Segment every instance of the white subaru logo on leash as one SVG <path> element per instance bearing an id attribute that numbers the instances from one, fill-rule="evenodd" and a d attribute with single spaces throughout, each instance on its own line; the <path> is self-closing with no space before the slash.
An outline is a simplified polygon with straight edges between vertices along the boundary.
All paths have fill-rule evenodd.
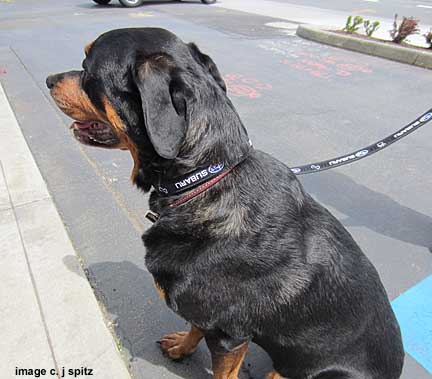
<path id="1" fill-rule="evenodd" d="M 223 163 L 219 163 L 219 164 L 209 166 L 208 171 L 213 174 L 215 174 L 219 172 L 224 168 L 224 164 Z"/>
<path id="2" fill-rule="evenodd" d="M 358 158 L 362 157 L 368 154 L 370 152 L 367 150 L 362 150 L 358 152 L 354 155 Z"/>
<path id="3" fill-rule="evenodd" d="M 420 122 L 425 122 L 431 119 L 432 117 L 432 112 L 430 112 L 426 114 L 419 119 Z"/>

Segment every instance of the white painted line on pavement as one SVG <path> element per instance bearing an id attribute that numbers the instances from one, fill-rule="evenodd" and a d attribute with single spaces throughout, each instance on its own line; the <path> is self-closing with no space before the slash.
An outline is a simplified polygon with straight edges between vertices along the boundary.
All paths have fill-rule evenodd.
<path id="1" fill-rule="evenodd" d="M 418 5 L 415 7 L 421 8 L 432 9 L 432 6 L 426 5 Z"/>

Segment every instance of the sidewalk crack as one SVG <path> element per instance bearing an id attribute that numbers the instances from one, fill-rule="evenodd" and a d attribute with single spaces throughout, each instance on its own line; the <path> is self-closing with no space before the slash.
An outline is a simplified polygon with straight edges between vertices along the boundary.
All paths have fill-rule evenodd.
<path id="1" fill-rule="evenodd" d="M 12 204 L 12 206 L 14 209 L 18 209 L 23 207 L 37 203 L 43 202 L 49 200 L 51 200 L 51 198 L 50 196 L 46 196 L 39 199 L 29 201 L 22 203 L 21 203 L 17 205 Z"/>

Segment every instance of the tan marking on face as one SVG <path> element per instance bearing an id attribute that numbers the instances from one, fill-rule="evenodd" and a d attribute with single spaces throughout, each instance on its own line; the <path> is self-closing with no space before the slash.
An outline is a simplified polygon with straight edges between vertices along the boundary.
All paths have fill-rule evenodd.
<path id="1" fill-rule="evenodd" d="M 88 121 L 95 120 L 105 121 L 104 116 L 92 103 L 79 84 L 79 74 L 68 75 L 62 80 L 57 82 L 54 88 L 51 89 L 51 95 L 56 103 L 63 112 L 73 119 L 80 121 Z"/>
<path id="2" fill-rule="evenodd" d="M 91 42 L 85 46 L 85 55 L 87 56 L 89 53 L 94 44 L 94 41 Z"/>
<path id="3" fill-rule="evenodd" d="M 117 147 L 124 150 L 129 150 L 132 156 L 134 163 L 134 165 L 131 176 L 131 180 L 134 184 L 137 177 L 139 168 L 139 158 L 137 146 L 135 144 L 129 137 L 126 132 L 126 127 L 122 121 L 112 105 L 108 100 L 109 99 L 104 98 L 103 101 L 105 107 L 106 115 L 110 125 L 113 127 L 115 134 L 120 138 L 120 145 Z"/>
<path id="4" fill-rule="evenodd" d="M 100 110 L 95 107 L 87 95 L 80 86 L 80 75 L 78 73 L 74 75 L 66 75 L 64 79 L 56 83 L 55 87 L 51 89 L 51 95 L 58 106 L 65 114 L 77 121 L 99 121 L 111 126 L 112 129 L 121 143 L 107 148 L 116 148 L 124 150 L 129 150 L 134 161 L 134 165 L 131 176 L 132 182 L 135 182 L 139 168 L 139 163 L 138 148 L 126 133 L 126 127 L 124 123 L 120 118 L 113 106 L 105 96 L 102 100 L 105 110 Z"/>

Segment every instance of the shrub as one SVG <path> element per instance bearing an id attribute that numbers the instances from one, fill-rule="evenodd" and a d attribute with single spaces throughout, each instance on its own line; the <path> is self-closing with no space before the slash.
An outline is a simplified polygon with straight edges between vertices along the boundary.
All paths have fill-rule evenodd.
<path id="1" fill-rule="evenodd" d="M 374 32 L 378 29 L 380 24 L 379 21 L 374 21 L 372 24 L 369 20 L 365 20 L 363 24 L 365 31 L 366 35 L 370 37 L 371 37 Z"/>
<path id="2" fill-rule="evenodd" d="M 425 40 L 426 38 L 426 41 L 429 45 L 429 49 L 432 49 L 432 28 L 428 33 L 424 34 Z"/>
<path id="3" fill-rule="evenodd" d="M 415 19 L 412 17 L 407 18 L 403 16 L 403 20 L 398 27 L 397 20 L 398 15 L 396 14 L 394 19 L 393 28 L 390 32 L 391 37 L 393 42 L 399 44 L 406 39 L 409 35 L 416 34 L 421 30 L 418 27 L 419 20 Z"/>
<path id="4" fill-rule="evenodd" d="M 359 28 L 360 28 L 360 24 L 364 23 L 363 22 L 363 18 L 359 16 L 355 16 L 353 20 L 353 16 L 349 16 L 346 23 L 345 27 L 342 30 L 350 34 L 356 33 Z"/>

